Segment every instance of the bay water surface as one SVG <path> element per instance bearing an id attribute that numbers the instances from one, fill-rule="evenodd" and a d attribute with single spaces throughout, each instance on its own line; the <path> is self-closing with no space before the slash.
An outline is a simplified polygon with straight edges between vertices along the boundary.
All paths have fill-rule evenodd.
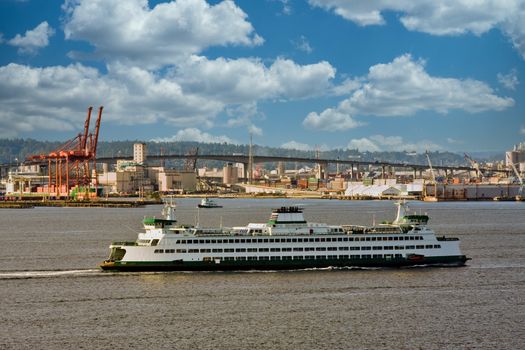
<path id="1" fill-rule="evenodd" d="M 108 245 L 113 241 L 135 240 L 144 216 L 160 216 L 161 205 L 133 209 L 111 208 L 60 208 L 0 209 L 0 349 L 374 349 L 525 349 L 525 202 L 463 202 L 433 203 L 411 202 L 411 210 L 430 214 L 430 226 L 437 234 L 460 238 L 462 252 L 473 259 L 463 268 L 356 269 L 352 268 L 294 271 L 236 272 L 113 273 L 100 271 L 97 266 L 109 253 Z M 367 225 L 395 218 L 395 205 L 389 201 L 352 201 L 265 199 L 217 199 L 224 208 L 196 210 L 199 199 L 178 199 L 176 212 L 179 222 L 207 226 L 238 226 L 253 222 L 266 222 L 273 208 L 288 205 L 303 206 L 307 221 Z"/>

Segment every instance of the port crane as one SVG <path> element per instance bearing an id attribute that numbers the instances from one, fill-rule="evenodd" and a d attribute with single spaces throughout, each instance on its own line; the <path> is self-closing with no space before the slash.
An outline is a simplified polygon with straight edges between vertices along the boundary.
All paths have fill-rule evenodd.
<path id="1" fill-rule="evenodd" d="M 48 183 L 46 192 L 50 197 L 63 198 L 70 198 L 70 190 L 75 188 L 78 194 L 77 198 L 82 196 L 80 192 L 84 190 L 86 198 L 96 196 L 97 181 L 96 166 L 96 153 L 103 108 L 102 105 L 99 109 L 94 131 L 89 133 L 90 124 L 93 107 L 89 107 L 86 119 L 84 125 L 83 132 L 78 134 L 75 138 L 67 141 L 55 150 L 47 154 L 32 155 L 27 157 L 28 161 L 36 163 L 48 163 Z M 94 177 L 94 185 L 95 191 L 93 194 L 90 190 L 92 183 L 92 177 Z M 89 166 L 92 161 L 92 168 Z"/>
<path id="2" fill-rule="evenodd" d="M 464 157 L 466 161 L 467 160 L 476 171 L 476 176 L 480 179 L 483 174 L 483 173 L 480 168 L 479 163 L 470 157 L 468 154 L 464 153 Z"/>

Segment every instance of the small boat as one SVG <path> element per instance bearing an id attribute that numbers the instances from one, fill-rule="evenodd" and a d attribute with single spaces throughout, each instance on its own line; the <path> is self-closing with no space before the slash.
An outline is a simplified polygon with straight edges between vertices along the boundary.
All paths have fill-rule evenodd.
<path id="1" fill-rule="evenodd" d="M 196 206 L 199 208 L 222 208 L 222 206 L 218 204 L 214 201 L 211 199 L 207 198 L 203 198 L 199 204 Z"/>

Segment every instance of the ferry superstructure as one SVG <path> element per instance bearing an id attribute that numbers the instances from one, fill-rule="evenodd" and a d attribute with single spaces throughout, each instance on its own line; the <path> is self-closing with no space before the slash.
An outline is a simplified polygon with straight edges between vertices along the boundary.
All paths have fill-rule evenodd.
<path id="1" fill-rule="evenodd" d="M 145 232 L 139 234 L 137 240 L 132 242 L 115 242 L 110 245 L 110 257 L 99 266 L 104 270 L 129 271 L 200 271 L 227 270 L 274 270 L 337 267 L 398 267 L 416 265 L 462 266 L 469 259 L 459 251 L 459 238 L 436 237 L 435 233 L 427 227 L 428 215 L 407 215 L 405 204 L 399 201 L 397 219 L 392 223 L 372 226 L 334 225 L 307 222 L 300 207 L 283 207 L 273 210 L 268 223 L 251 223 L 246 226 L 227 228 L 208 228 L 177 225 L 174 214 L 175 208 L 173 204 L 166 204 L 163 219 L 149 218 L 144 219 Z"/>

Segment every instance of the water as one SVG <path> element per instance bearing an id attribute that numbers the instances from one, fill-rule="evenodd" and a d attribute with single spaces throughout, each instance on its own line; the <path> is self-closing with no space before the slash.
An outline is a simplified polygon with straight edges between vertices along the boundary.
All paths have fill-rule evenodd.
<path id="1" fill-rule="evenodd" d="M 82 208 L 38 208 L 27 210 L 0 210 L 0 349 L 87 349 L 102 348 L 129 349 L 269 349 L 521 349 L 525 348 L 525 203 L 426 203 L 414 202 L 412 209 L 430 214 L 432 227 L 440 234 L 461 237 L 463 252 L 472 259 L 465 268 L 352 269 L 272 272 L 206 273 L 108 273 L 97 270 L 97 264 L 108 256 L 110 241 L 135 240 L 143 216 L 160 215 L 160 206 L 132 209 Z M 320 222 L 367 224 L 394 218 L 396 208 L 388 201 L 256 200 L 219 200 L 225 208 L 196 211 L 197 199 L 179 199 L 177 213 L 180 222 L 213 226 L 222 224 L 229 226 L 266 221 L 272 207 L 295 204 L 304 206 L 307 219 Z"/>

